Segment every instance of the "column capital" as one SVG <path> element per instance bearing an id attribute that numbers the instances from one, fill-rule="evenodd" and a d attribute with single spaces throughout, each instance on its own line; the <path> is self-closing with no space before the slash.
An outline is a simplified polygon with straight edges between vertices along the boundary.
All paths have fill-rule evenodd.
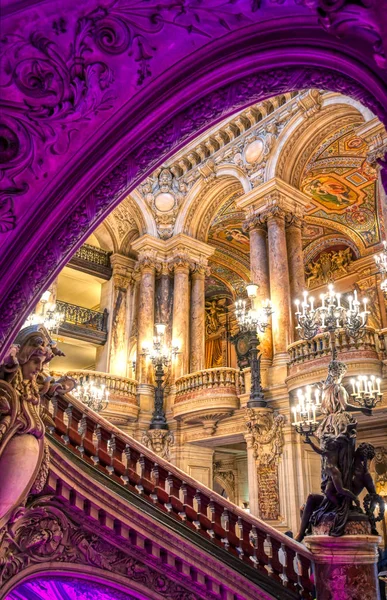
<path id="1" fill-rule="evenodd" d="M 276 207 L 287 213 L 302 216 L 306 207 L 310 202 L 309 198 L 302 192 L 279 178 L 273 178 L 250 191 L 246 194 L 236 199 L 236 204 L 239 208 L 257 216 L 261 214 L 264 215 L 268 212 L 269 217 L 273 212 L 273 208 Z"/>
<path id="2" fill-rule="evenodd" d="M 140 253 L 137 261 L 135 265 L 135 270 L 142 273 L 147 271 L 153 273 L 157 270 L 160 270 L 161 266 L 161 262 L 157 254 L 153 253 L 143 252 L 145 253 Z"/>
<path id="3" fill-rule="evenodd" d="M 285 219 L 286 227 L 289 229 L 293 228 L 302 229 L 303 223 L 303 219 L 301 215 L 296 215 L 291 213 L 287 213 Z"/>
<path id="4" fill-rule="evenodd" d="M 266 234 L 267 230 L 266 224 L 266 220 L 260 213 L 256 214 L 252 209 L 244 220 L 242 227 L 245 232 L 249 233 L 254 230 L 256 230 L 262 233 Z"/>
<path id="5" fill-rule="evenodd" d="M 131 283 L 134 283 L 133 272 L 135 267 L 135 263 L 134 259 L 125 256 L 117 253 L 111 255 L 110 260 L 112 268 L 112 276 L 114 287 L 126 291 Z"/>

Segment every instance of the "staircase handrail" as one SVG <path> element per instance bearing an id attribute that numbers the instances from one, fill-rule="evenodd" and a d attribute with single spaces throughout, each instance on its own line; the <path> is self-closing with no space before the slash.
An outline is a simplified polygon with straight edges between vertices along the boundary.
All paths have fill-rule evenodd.
<path id="1" fill-rule="evenodd" d="M 55 426 L 51 428 L 51 434 L 84 460 L 87 464 L 92 464 L 126 488 L 135 491 L 161 510 L 168 513 L 189 527 L 205 535 L 215 543 L 290 589 L 302 593 L 302 598 L 313 599 L 313 585 L 311 578 L 313 555 L 305 547 L 258 518 L 247 513 L 172 464 L 163 459 L 69 394 L 57 395 L 52 398 L 52 414 Z M 287 557 L 281 562 L 281 556 Z"/>

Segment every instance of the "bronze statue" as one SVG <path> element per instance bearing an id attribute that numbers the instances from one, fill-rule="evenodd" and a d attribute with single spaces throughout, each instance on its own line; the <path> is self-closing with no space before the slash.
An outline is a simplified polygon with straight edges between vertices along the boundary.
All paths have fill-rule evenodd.
<path id="1" fill-rule="evenodd" d="M 335 360 L 329 364 L 327 380 L 322 385 L 322 395 L 321 410 L 324 416 L 315 434 L 320 441 L 320 447 L 307 436 L 305 440 L 322 458 L 322 475 L 321 494 L 310 494 L 302 512 L 301 525 L 296 540 L 301 541 L 310 527 L 318 524 L 327 519 L 330 524 L 329 534 L 336 537 L 344 534 L 348 520 L 364 513 L 360 507 L 358 496 L 365 487 L 368 492 L 367 500 L 364 505 L 366 514 L 371 525 L 371 531 L 375 532 L 375 521 L 383 518 L 384 505 L 381 498 L 377 496 L 374 484 L 368 470 L 368 462 L 374 455 L 374 448 L 369 444 L 362 443 L 355 451 L 357 421 L 349 411 L 360 411 L 369 416 L 372 411 L 364 407 L 354 406 L 348 402 L 349 396 L 341 382 L 346 370 L 345 364 Z M 374 518 L 374 509 L 379 505 L 379 516 Z"/>

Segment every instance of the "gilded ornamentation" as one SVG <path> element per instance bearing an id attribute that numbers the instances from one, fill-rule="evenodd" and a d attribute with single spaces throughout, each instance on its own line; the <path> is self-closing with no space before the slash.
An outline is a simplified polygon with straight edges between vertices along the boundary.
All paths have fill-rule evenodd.
<path id="1" fill-rule="evenodd" d="M 387 449 L 384 447 L 376 447 L 375 450 L 375 470 L 376 476 L 375 480 L 376 484 L 376 489 L 377 493 L 381 496 L 387 497 Z"/>
<path id="2" fill-rule="evenodd" d="M 155 429 L 151 429 L 144 433 L 141 441 L 144 446 L 151 450 L 161 458 L 170 461 L 170 452 L 171 448 L 174 444 L 174 437 L 173 432 L 167 430 Z"/>
<path id="3" fill-rule="evenodd" d="M 225 297 L 221 299 L 213 299 L 205 301 L 206 327 L 206 335 L 212 335 L 218 332 L 222 325 L 219 319 L 219 315 L 224 313 L 224 306 L 226 301 Z"/>
<path id="4" fill-rule="evenodd" d="M 309 262 L 305 267 L 306 279 L 308 288 L 319 285 L 328 283 L 339 277 L 348 273 L 348 269 L 352 262 L 352 252 L 350 248 L 346 248 L 345 250 L 322 252 L 317 260 Z"/>
<path id="5" fill-rule="evenodd" d="M 246 409 L 246 428 L 249 435 L 251 436 L 250 441 L 253 449 L 256 462 L 258 482 L 258 501 L 260 517 L 267 520 L 278 520 L 280 517 L 280 505 L 278 475 L 278 463 L 282 453 L 284 444 L 283 429 L 285 418 L 283 415 L 275 415 L 271 412 L 263 411 L 255 409 Z"/>

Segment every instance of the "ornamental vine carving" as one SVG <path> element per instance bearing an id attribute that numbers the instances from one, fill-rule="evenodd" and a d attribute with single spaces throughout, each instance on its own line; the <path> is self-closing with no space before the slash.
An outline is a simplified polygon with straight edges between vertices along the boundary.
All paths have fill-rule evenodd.
<path id="1" fill-rule="evenodd" d="M 27 509 L 19 507 L 13 514 L 7 525 L 0 534 L 0 588 L 13 577 L 31 565 L 50 562 L 90 565 L 98 569 L 110 571 L 142 584 L 163 598 L 170 600 L 199 600 L 199 596 L 173 581 L 138 559 L 138 550 L 135 557 L 129 550 L 119 549 L 100 536 L 97 531 L 83 527 L 68 515 L 63 505 L 52 497 L 45 495 L 32 502 Z"/>

